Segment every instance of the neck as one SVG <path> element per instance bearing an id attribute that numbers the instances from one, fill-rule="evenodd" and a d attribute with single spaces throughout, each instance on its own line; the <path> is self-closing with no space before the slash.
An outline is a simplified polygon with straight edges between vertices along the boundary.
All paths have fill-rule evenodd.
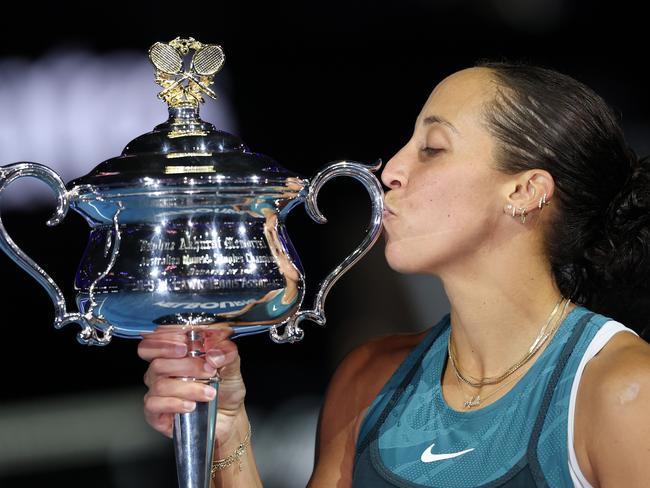
<path id="1" fill-rule="evenodd" d="M 458 362 L 464 373 L 479 378 L 498 376 L 522 358 L 535 340 L 561 296 L 553 277 L 547 261 L 541 253 L 532 256 L 523 250 L 518 254 L 518 249 L 514 246 L 503 252 L 503 259 L 495 258 L 494 248 L 485 259 L 478 256 L 466 263 L 463 269 L 447 269 L 439 273 L 451 305 L 451 332 Z M 548 325 L 553 328 L 560 317 L 559 310 L 554 320 Z M 567 313 L 575 306 L 571 305 L 566 309 Z M 550 337 L 540 351 L 550 342 Z"/>

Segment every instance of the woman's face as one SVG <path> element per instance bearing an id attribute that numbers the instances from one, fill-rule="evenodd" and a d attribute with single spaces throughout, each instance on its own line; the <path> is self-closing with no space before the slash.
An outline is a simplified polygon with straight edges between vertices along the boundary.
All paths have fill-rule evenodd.
<path id="1" fill-rule="evenodd" d="M 413 135 L 403 148 L 388 162 L 382 174 L 382 180 L 389 189 L 385 198 L 387 210 L 384 215 L 386 246 L 385 252 L 388 263 L 395 270 L 407 273 L 439 273 L 454 267 L 471 265 L 475 258 L 485 257 L 492 247 L 498 244 L 497 232 L 504 216 L 503 207 L 509 192 L 506 184 L 509 176 L 494 170 L 493 153 L 495 141 L 484 125 L 481 114 L 483 104 L 493 98 L 496 89 L 487 68 L 471 68 L 454 74 L 442 81 L 432 92 L 417 119 Z"/>

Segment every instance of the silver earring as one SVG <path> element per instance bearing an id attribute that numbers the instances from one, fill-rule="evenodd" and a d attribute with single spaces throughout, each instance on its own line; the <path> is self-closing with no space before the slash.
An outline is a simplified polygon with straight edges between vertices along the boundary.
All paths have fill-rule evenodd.
<path id="1" fill-rule="evenodd" d="M 518 211 L 522 224 L 526 223 L 527 213 L 527 209 L 524 207 L 520 207 L 518 208 L 513 205 L 509 203 L 504 206 L 504 213 L 510 214 L 513 218 L 517 216 Z"/>
<path id="2" fill-rule="evenodd" d="M 524 207 L 519 208 L 520 212 L 521 223 L 524 224 L 526 220 L 526 208 Z"/>
<path id="3" fill-rule="evenodd" d="M 547 202 L 546 197 L 547 199 L 547 193 L 543 193 L 545 194 L 540 198 L 538 205 L 538 209 L 542 209 L 543 206 L 551 204 L 549 203 L 551 202 Z"/>

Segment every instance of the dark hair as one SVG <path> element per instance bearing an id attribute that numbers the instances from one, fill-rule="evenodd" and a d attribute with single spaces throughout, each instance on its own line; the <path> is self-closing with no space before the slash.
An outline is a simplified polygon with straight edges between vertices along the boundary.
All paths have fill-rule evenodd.
<path id="1" fill-rule="evenodd" d="M 555 218 L 545 235 L 546 246 L 553 273 L 560 291 L 566 296 L 594 311 L 613 318 L 638 331 L 650 332 L 650 171 L 648 158 L 639 159 L 627 143 L 617 117 L 605 101 L 588 87 L 569 76 L 545 68 L 516 63 L 481 61 L 476 66 L 490 69 L 497 85 L 497 95 L 483 109 L 487 128 L 498 141 L 495 157 L 499 170 L 512 174 L 535 168 L 545 169 L 553 176 L 556 187 L 552 203 L 555 207 Z"/>

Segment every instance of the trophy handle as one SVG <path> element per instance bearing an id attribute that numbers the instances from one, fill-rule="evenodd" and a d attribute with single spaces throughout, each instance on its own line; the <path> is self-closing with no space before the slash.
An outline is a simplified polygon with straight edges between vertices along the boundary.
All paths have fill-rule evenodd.
<path id="1" fill-rule="evenodd" d="M 0 215 L 0 248 L 25 271 L 34 278 L 46 290 L 54 305 L 55 312 L 54 327 L 59 328 L 71 323 L 78 323 L 82 328 L 77 337 L 80 343 L 94 345 L 103 345 L 110 342 L 110 334 L 98 335 L 96 329 L 91 325 L 86 317 L 79 313 L 67 313 L 65 299 L 60 289 L 51 277 L 25 253 L 16 245 L 7 232 Z M 69 208 L 69 199 L 64 183 L 56 172 L 41 164 L 23 162 L 0 167 L 0 195 L 15 180 L 22 177 L 34 177 L 43 181 L 53 190 L 57 197 L 57 207 L 55 213 L 47 222 L 48 227 L 59 224 L 66 215 Z"/>
<path id="2" fill-rule="evenodd" d="M 321 224 L 328 222 L 318 208 L 317 201 L 318 194 L 323 185 L 331 179 L 340 176 L 350 176 L 361 182 L 369 193 L 372 205 L 371 218 L 367 228 L 365 237 L 361 243 L 321 282 L 311 310 L 304 310 L 300 311 L 284 323 L 284 331 L 280 333 L 277 326 L 273 326 L 270 331 L 271 339 L 278 343 L 297 342 L 303 338 L 304 332 L 298 325 L 303 319 L 308 319 L 322 326 L 326 323 L 324 305 L 327 295 L 332 287 L 340 277 L 362 257 L 366 254 L 378 239 L 382 228 L 383 203 L 383 190 L 378 178 L 372 174 L 380 168 L 382 163 L 379 159 L 375 165 L 368 165 L 351 161 L 340 161 L 332 163 L 317 173 L 309 187 L 305 202 L 307 212 L 312 219 Z"/>

